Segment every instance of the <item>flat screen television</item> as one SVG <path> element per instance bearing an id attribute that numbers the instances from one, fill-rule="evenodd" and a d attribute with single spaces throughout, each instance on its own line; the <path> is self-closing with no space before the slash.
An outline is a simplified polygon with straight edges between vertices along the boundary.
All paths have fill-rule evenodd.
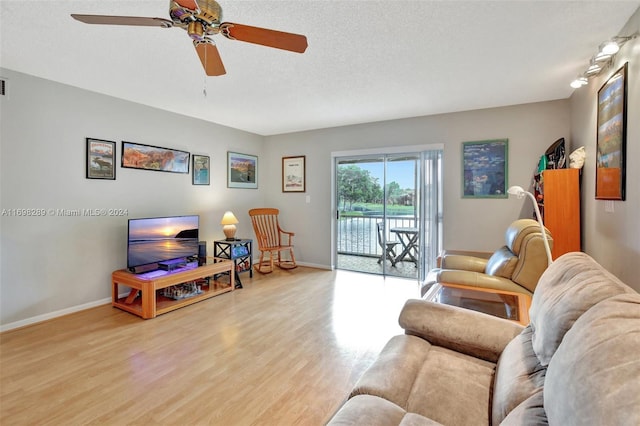
<path id="1" fill-rule="evenodd" d="M 198 214 L 188 216 L 179 216 L 150 218 L 128 219 L 128 226 L 127 267 L 133 272 L 149 270 L 159 262 L 174 260 L 198 255 L 199 218 Z"/>

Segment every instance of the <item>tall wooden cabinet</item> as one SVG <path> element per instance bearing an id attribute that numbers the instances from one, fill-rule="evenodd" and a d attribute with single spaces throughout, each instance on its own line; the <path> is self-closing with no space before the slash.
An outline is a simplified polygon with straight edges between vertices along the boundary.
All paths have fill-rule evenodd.
<path id="1" fill-rule="evenodd" d="M 549 229 L 553 237 L 553 244 L 552 255 L 554 260 L 566 252 L 581 251 L 581 225 L 580 202 L 580 169 L 563 169 L 543 170 L 540 175 L 536 175 L 535 189 L 536 195 L 545 226 Z"/>

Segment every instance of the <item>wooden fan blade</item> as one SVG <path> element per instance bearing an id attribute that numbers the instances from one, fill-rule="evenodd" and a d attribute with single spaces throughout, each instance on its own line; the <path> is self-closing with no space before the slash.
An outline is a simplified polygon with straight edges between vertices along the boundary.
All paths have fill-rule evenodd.
<path id="1" fill-rule="evenodd" d="M 180 6 L 189 10 L 194 11 L 199 10 L 199 7 L 196 0 L 173 0 L 174 2 Z"/>
<path id="2" fill-rule="evenodd" d="M 209 76 L 218 76 L 226 74 L 226 72 L 217 48 L 212 42 L 207 40 L 208 41 L 198 41 L 194 42 L 194 45 L 202 63 L 206 73 Z"/>
<path id="3" fill-rule="evenodd" d="M 303 53 L 306 49 L 308 45 L 306 36 L 245 25 L 225 22 L 219 26 L 222 34 L 229 39 L 242 41 L 280 49 L 299 53 Z"/>
<path id="4" fill-rule="evenodd" d="M 81 22 L 89 24 L 119 25 L 142 26 L 154 26 L 167 28 L 173 26 L 173 22 L 169 20 L 161 18 L 142 17 L 124 16 L 94 15 L 72 14 L 70 16 Z"/>

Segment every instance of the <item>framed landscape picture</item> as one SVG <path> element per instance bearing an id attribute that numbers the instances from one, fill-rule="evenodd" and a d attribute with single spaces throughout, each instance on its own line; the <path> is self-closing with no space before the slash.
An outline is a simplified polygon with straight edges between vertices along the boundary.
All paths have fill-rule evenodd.
<path id="1" fill-rule="evenodd" d="M 192 183 L 194 185 L 210 185 L 210 157 L 202 155 L 194 155 L 192 156 L 193 160 Z"/>
<path id="2" fill-rule="evenodd" d="M 463 142 L 462 147 L 462 167 L 463 171 L 462 182 L 462 198 L 507 198 L 508 139 L 484 140 L 483 141 Z"/>
<path id="3" fill-rule="evenodd" d="M 305 164 L 306 156 L 298 156 L 294 157 L 282 157 L 282 192 L 305 192 Z"/>
<path id="4" fill-rule="evenodd" d="M 258 187 L 257 175 L 258 171 L 258 157 L 251 155 L 232 152 L 228 152 L 228 166 L 227 175 L 228 179 L 227 186 L 230 188 L 240 188 L 257 189 Z"/>
<path id="5" fill-rule="evenodd" d="M 596 170 L 596 183 L 595 198 L 609 200 L 625 200 L 626 168 L 626 135 L 627 107 L 626 103 L 627 97 L 627 62 L 621 68 L 616 71 L 598 91 Z"/>
<path id="6" fill-rule="evenodd" d="M 189 174 L 189 167 L 190 153 L 188 152 L 149 145 L 140 144 L 122 141 L 121 163 L 123 168 L 130 168 L 159 171 Z"/>
<path id="7" fill-rule="evenodd" d="M 115 180 L 116 176 L 115 164 L 116 148 L 116 143 L 111 141 L 102 140 L 90 138 L 86 138 L 86 178 L 91 179 L 102 179 Z"/>

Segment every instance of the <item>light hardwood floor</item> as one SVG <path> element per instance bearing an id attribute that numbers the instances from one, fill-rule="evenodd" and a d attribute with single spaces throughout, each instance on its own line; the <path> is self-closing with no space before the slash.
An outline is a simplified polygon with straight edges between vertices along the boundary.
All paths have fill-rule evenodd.
<path id="1" fill-rule="evenodd" d="M 406 299 L 419 297 L 418 282 L 343 271 L 330 271 L 300 267 L 290 271 L 279 270 L 269 275 L 254 274 L 254 279 L 242 274 L 243 288 L 146 321 L 107 305 L 0 334 L 0 425 L 10 425 L 158 424 L 165 425 L 324 425 L 343 403 L 354 383 L 371 363 L 389 338 L 402 332 L 397 323 L 398 314 Z"/>

